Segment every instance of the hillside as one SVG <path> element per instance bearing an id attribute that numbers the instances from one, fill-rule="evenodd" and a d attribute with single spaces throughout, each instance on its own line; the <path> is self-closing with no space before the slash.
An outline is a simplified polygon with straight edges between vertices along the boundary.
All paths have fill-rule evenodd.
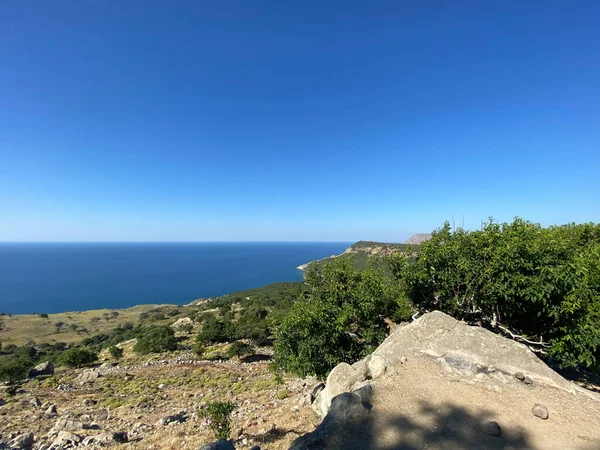
<path id="1" fill-rule="evenodd" d="M 354 258 L 354 266 L 359 269 L 364 269 L 369 259 L 373 257 L 383 257 L 394 252 L 401 252 L 409 250 L 413 252 L 418 251 L 419 245 L 412 244 L 407 242 L 403 243 L 388 243 L 369 241 L 359 241 L 348 247 L 341 255 L 335 255 L 316 261 L 318 263 L 329 261 L 335 258 L 346 257 L 350 257 Z M 300 270 L 304 271 L 312 262 L 312 261 L 296 267 Z M 410 240 L 417 236 L 424 236 L 422 235 L 416 235 L 408 239 Z M 421 239 L 420 242 L 426 239 Z"/>

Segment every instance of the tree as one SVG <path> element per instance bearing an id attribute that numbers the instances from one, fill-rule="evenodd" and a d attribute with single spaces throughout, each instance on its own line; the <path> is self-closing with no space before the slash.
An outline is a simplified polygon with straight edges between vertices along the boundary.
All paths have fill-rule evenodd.
<path id="1" fill-rule="evenodd" d="M 229 347 L 227 355 L 231 358 L 235 356 L 240 358 L 244 355 L 249 355 L 253 353 L 254 349 L 252 345 L 241 341 L 236 341 Z"/>
<path id="2" fill-rule="evenodd" d="M 114 359 L 118 361 L 123 355 L 123 349 L 120 348 L 114 345 L 113 345 L 108 348 L 108 350 L 109 352 Z"/>
<path id="3" fill-rule="evenodd" d="M 197 337 L 197 342 L 203 343 L 220 342 L 226 339 L 224 332 L 224 327 L 223 322 L 219 321 L 214 315 L 207 315 L 202 325 L 201 331 Z"/>
<path id="4" fill-rule="evenodd" d="M 449 224 L 434 232 L 430 241 L 423 243 L 414 263 L 408 264 L 398 255 L 391 257 L 391 267 L 403 291 L 421 311 L 439 309 L 459 319 L 481 324 L 506 336 L 527 344 L 539 354 L 551 356 L 564 367 L 597 367 L 600 363 L 600 275 L 598 271 L 600 260 L 600 225 L 586 224 L 544 228 L 539 225 L 517 218 L 511 223 L 498 224 L 491 220 L 478 231 L 452 230 Z"/>
<path id="5" fill-rule="evenodd" d="M 133 350 L 137 353 L 143 354 L 173 351 L 177 349 L 177 341 L 173 331 L 169 326 L 163 325 L 161 326 L 153 326 L 143 330 Z"/>
<path id="6" fill-rule="evenodd" d="M 73 347 L 63 352 L 59 359 L 59 362 L 67 366 L 71 367 L 80 368 L 89 365 L 93 363 L 98 360 L 98 355 L 94 352 L 88 349 L 84 348 L 77 347 Z"/>
<path id="7" fill-rule="evenodd" d="M 79 328 L 77 324 L 73 323 L 69 325 L 70 330 L 74 332 L 78 330 L 78 328 Z"/>
<path id="8" fill-rule="evenodd" d="M 56 332 L 59 333 L 61 329 L 65 324 L 64 322 L 60 321 L 59 321 L 55 323 Z"/>
<path id="9" fill-rule="evenodd" d="M 101 318 L 97 317 L 92 317 L 91 319 L 90 317 L 90 322 L 95 325 L 99 323 L 101 320 Z"/>
<path id="10" fill-rule="evenodd" d="M 6 381 L 11 385 L 15 385 L 26 377 L 30 368 L 33 366 L 32 361 L 27 359 L 14 356 L 4 356 L 0 358 L 0 380 Z"/>
<path id="11" fill-rule="evenodd" d="M 119 312 L 115 311 L 111 311 L 110 314 L 110 318 L 115 319 L 119 316 Z"/>
<path id="12" fill-rule="evenodd" d="M 387 335 L 386 317 L 394 316 L 404 319 L 409 317 L 410 307 L 406 298 L 399 289 L 398 285 L 388 278 L 382 268 L 373 266 L 360 273 L 354 268 L 352 260 L 339 258 L 320 265 L 312 264 L 304 275 L 308 291 L 293 306 L 290 312 L 276 331 L 275 350 L 275 366 L 293 372 L 301 376 L 312 375 L 323 377 L 338 363 L 344 361 L 352 363 L 374 350 Z M 405 316 L 398 315 L 400 310 Z"/>

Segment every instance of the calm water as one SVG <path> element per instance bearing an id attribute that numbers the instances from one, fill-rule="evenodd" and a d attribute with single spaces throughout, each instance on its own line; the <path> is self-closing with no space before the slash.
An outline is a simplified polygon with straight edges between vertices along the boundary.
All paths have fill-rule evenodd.
<path id="1" fill-rule="evenodd" d="M 343 252 L 349 243 L 322 243 L 42 243 L 0 243 L 0 311 L 16 314 L 33 313 L 47 313 L 104 308 L 122 308 L 144 303 L 164 303 L 185 304 L 197 298 L 215 296 L 279 281 L 294 281 L 302 279 L 302 272 L 295 268 L 302 263 Z"/>

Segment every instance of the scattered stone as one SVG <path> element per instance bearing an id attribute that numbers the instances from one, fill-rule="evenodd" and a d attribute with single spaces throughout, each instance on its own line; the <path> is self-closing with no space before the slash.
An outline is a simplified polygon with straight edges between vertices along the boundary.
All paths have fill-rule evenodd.
<path id="1" fill-rule="evenodd" d="M 488 435 L 497 437 L 501 436 L 502 432 L 500 425 L 495 421 L 482 421 L 479 425 L 479 430 Z"/>
<path id="2" fill-rule="evenodd" d="M 55 405 L 49 405 L 46 409 L 44 413 L 44 416 L 51 417 L 56 415 L 57 414 L 57 410 Z"/>
<path id="3" fill-rule="evenodd" d="M 55 439 L 50 446 L 50 449 L 56 449 L 69 448 L 69 446 L 75 446 L 81 441 L 81 437 L 79 435 L 72 433 L 68 431 L 60 431 Z"/>
<path id="4" fill-rule="evenodd" d="M 235 450 L 235 448 L 232 441 L 230 440 L 222 440 L 224 439 L 211 443 L 206 444 L 201 446 L 198 450 Z"/>
<path id="5" fill-rule="evenodd" d="M 128 436 L 126 432 L 107 432 L 96 435 L 89 436 L 82 440 L 82 445 L 85 447 L 93 445 L 105 445 L 113 443 L 128 443 Z"/>
<path id="6" fill-rule="evenodd" d="M 97 403 L 97 401 L 93 399 L 89 398 L 88 398 L 83 401 L 83 405 L 88 407 L 95 406 Z"/>
<path id="7" fill-rule="evenodd" d="M 186 421 L 187 420 L 187 416 L 185 412 L 186 411 L 182 411 L 178 413 L 173 415 L 166 416 L 160 419 L 157 423 L 157 425 L 161 425 L 164 426 L 168 425 L 172 423 L 182 423 Z"/>
<path id="8" fill-rule="evenodd" d="M 47 361 L 40 364 L 39 364 L 29 371 L 29 377 L 32 378 L 37 376 L 46 375 L 53 375 L 54 373 L 54 363 L 50 361 Z"/>
<path id="9" fill-rule="evenodd" d="M 548 410 L 546 406 L 542 404 L 536 403 L 533 407 L 531 413 L 535 416 L 543 420 L 547 420 L 549 416 Z"/>
<path id="10" fill-rule="evenodd" d="M 37 408 L 41 406 L 41 404 L 40 400 L 36 397 L 28 397 L 26 400 L 28 403 Z"/>
<path id="11" fill-rule="evenodd" d="M 87 371 L 82 372 L 75 380 L 78 384 L 83 385 L 87 383 L 92 383 L 96 381 L 99 377 L 99 374 L 95 371 L 91 370 L 87 370 Z"/>
<path id="12" fill-rule="evenodd" d="M 17 436 L 9 443 L 9 448 L 14 449 L 12 448 L 19 449 L 28 449 L 33 445 L 34 441 L 34 434 L 31 432 L 27 433 L 24 433 Z"/>
<path id="13" fill-rule="evenodd" d="M 158 389 L 164 389 L 168 386 L 166 384 L 162 383 L 158 385 Z"/>
<path id="14" fill-rule="evenodd" d="M 84 424 L 80 422 L 70 418 L 66 417 L 62 417 L 57 420 L 54 426 L 49 432 L 49 435 L 53 435 L 57 434 L 62 431 L 70 431 L 81 430 L 86 428 Z"/>

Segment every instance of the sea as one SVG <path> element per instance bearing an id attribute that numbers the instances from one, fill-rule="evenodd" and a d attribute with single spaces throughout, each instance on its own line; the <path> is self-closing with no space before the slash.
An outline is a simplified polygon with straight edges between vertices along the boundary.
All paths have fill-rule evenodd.
<path id="1" fill-rule="evenodd" d="M 107 308 L 124 308 L 140 304 L 186 304 L 198 298 L 212 297 L 282 281 L 300 281 L 304 274 L 296 267 L 310 261 L 341 253 L 352 243 L 346 242 L 263 242 L 205 243 L 0 243 L 0 312 L 15 314 L 52 313 Z"/>

